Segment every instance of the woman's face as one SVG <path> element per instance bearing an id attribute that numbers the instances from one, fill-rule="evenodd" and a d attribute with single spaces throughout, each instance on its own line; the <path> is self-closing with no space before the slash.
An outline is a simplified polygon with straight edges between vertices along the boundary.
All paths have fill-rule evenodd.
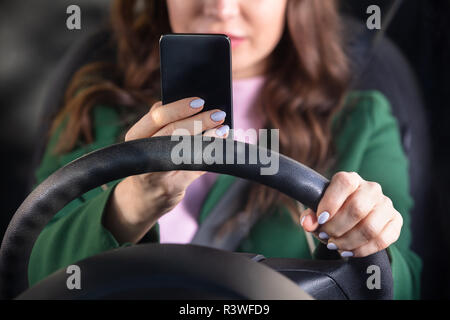
<path id="1" fill-rule="evenodd" d="M 235 79 L 251 77 L 263 74 L 267 59 L 278 43 L 284 30 L 286 5 L 288 0 L 167 0 L 171 28 L 174 33 L 220 33 L 228 35 L 232 43 L 233 75 Z"/>

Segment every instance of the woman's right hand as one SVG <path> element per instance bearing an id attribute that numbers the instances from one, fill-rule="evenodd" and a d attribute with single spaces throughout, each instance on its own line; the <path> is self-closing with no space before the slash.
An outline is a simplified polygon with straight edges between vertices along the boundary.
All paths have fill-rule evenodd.
<path id="1" fill-rule="evenodd" d="M 193 171 L 172 171 L 168 172 L 157 172 L 127 177 L 117 185 L 108 203 L 103 220 L 104 226 L 112 233 L 119 243 L 129 242 L 136 243 L 145 235 L 161 216 L 173 209 L 183 198 L 187 187 L 205 172 Z M 158 136 L 169 136 L 177 129 L 187 129 L 191 135 L 202 134 L 195 131 L 200 127 L 193 124 L 196 120 L 202 123 L 201 130 L 206 130 L 205 135 L 225 138 L 228 134 L 229 128 L 222 125 L 225 119 L 225 112 L 218 109 L 201 112 L 205 103 L 202 99 L 193 97 L 184 99 L 165 105 L 160 102 L 155 103 L 147 114 L 142 117 L 126 134 L 125 141 Z"/>

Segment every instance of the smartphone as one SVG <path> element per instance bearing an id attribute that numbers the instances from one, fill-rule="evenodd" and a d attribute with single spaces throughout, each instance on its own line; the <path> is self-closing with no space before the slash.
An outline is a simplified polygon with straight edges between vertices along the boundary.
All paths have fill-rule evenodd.
<path id="1" fill-rule="evenodd" d="M 231 44 L 230 40 L 226 35 L 216 34 L 167 34 L 160 37 L 160 59 L 161 81 L 161 100 L 164 105 L 188 97 L 199 97 L 205 100 L 205 106 L 202 111 L 217 109 L 227 112 L 224 123 L 233 129 L 232 100 Z"/>

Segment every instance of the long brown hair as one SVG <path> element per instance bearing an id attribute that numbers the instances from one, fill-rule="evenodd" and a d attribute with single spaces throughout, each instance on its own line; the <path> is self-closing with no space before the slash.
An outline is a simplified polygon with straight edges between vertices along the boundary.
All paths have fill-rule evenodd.
<path id="1" fill-rule="evenodd" d="M 331 165 L 334 154 L 331 127 L 332 118 L 342 106 L 349 82 L 349 68 L 342 42 L 341 22 L 338 13 L 337 0 L 288 0 L 285 29 L 282 38 L 269 59 L 266 77 L 257 105 L 266 117 L 266 128 L 280 128 L 280 152 L 324 173 Z M 123 107 L 137 117 L 148 106 L 159 100 L 160 90 L 158 41 L 161 34 L 171 33 L 166 1 L 145 0 L 142 8 L 137 8 L 139 2 L 135 0 L 116 0 L 113 4 L 111 14 L 111 25 L 115 41 L 116 57 L 114 62 L 99 61 L 82 67 L 74 76 L 65 94 L 65 105 L 53 123 L 52 133 L 67 119 L 55 150 L 58 154 L 72 150 L 77 142 L 91 143 L 93 139 L 92 132 L 91 109 L 102 102 Z M 255 184 L 250 191 L 246 214 L 256 208 L 263 211 L 280 203 L 284 203 L 295 217 L 298 213 L 294 201 L 270 188 Z"/>

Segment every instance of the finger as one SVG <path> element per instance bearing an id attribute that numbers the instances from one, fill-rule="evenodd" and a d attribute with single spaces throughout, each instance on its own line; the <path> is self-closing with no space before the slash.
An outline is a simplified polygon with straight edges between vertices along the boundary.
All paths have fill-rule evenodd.
<path id="1" fill-rule="evenodd" d="M 309 208 L 305 210 L 301 213 L 300 220 L 300 224 L 303 228 L 304 230 L 308 232 L 312 232 L 317 229 L 318 225 L 317 218 L 313 210 Z"/>
<path id="2" fill-rule="evenodd" d="M 224 125 L 220 126 L 218 128 L 212 129 L 207 130 L 204 134 L 204 136 L 214 137 L 219 138 L 223 138 L 223 139 L 228 137 L 230 129 L 228 125 Z"/>
<path id="3" fill-rule="evenodd" d="M 343 250 L 350 251 L 360 247 L 366 244 L 380 235 L 384 228 L 396 216 L 394 215 L 395 209 L 388 203 L 390 202 L 386 200 L 376 206 L 369 214 L 369 215 L 348 232 L 342 236 L 337 238 L 333 237 L 329 238 L 329 242 L 334 243 L 338 249 Z"/>
<path id="4" fill-rule="evenodd" d="M 357 173 L 353 172 L 337 172 L 332 178 L 328 187 L 325 192 L 323 197 L 319 203 L 317 210 L 318 221 L 319 225 L 322 225 L 334 217 L 337 212 L 341 207 L 348 197 L 355 191 L 356 191 L 363 180 Z"/>
<path id="5" fill-rule="evenodd" d="M 181 120 L 170 123 L 155 133 L 153 136 L 168 136 L 173 134 L 180 135 L 194 135 L 199 134 L 206 130 L 212 129 L 217 127 L 223 123 L 226 117 L 226 113 L 218 109 L 214 109 L 214 110 L 203 112 L 186 119 Z"/>
<path id="6" fill-rule="evenodd" d="M 317 229 L 319 225 L 317 219 L 317 217 L 313 210 L 308 208 L 309 209 L 304 210 L 301 215 L 300 218 L 300 224 L 303 228 L 304 230 L 308 232 L 313 233 L 314 236 L 322 242 L 325 244 L 329 237 L 325 232 L 321 232 L 317 231 Z"/>
<path id="7" fill-rule="evenodd" d="M 351 254 L 356 257 L 364 257 L 375 253 L 385 249 L 398 240 L 401 230 L 403 224 L 403 220 L 400 214 L 396 214 L 396 217 L 388 223 L 380 234 L 377 238 L 373 239 L 366 244 L 354 250 L 347 253 L 342 252 L 341 255 L 348 256 Z"/>
<path id="8" fill-rule="evenodd" d="M 329 222 L 320 227 L 320 231 L 326 232 L 330 237 L 339 238 L 351 230 L 362 220 L 366 218 L 378 202 L 380 202 L 383 196 L 381 187 L 378 183 L 362 181 L 357 190 L 352 193 L 345 201 Z"/>
<path id="9" fill-rule="evenodd" d="M 195 97 L 183 99 L 163 106 L 160 101 L 153 105 L 148 113 L 141 118 L 126 134 L 125 141 L 128 141 L 143 138 L 151 137 L 159 130 L 170 123 L 187 118 L 201 111 L 203 108 L 205 102 L 201 98 Z"/>

